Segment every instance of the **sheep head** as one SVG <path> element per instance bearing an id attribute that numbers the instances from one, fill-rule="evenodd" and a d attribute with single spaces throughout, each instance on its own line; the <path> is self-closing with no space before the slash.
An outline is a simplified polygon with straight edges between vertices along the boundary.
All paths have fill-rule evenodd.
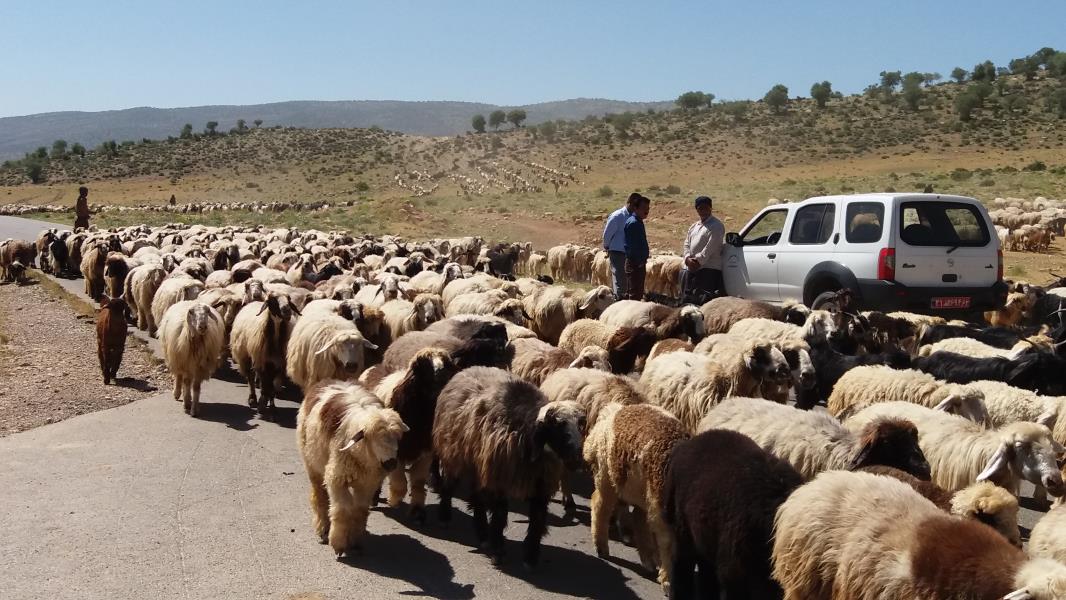
<path id="1" fill-rule="evenodd" d="M 804 338 L 808 340 L 815 340 L 836 339 L 844 334 L 843 326 L 843 314 L 837 311 L 821 310 L 812 310 L 808 316 L 803 326 L 804 334 Z"/>
<path id="2" fill-rule="evenodd" d="M 930 467 L 920 447 L 917 428 L 911 421 L 895 418 L 883 418 L 872 421 L 864 427 L 859 437 L 857 450 L 850 465 L 851 470 L 872 465 L 881 465 L 893 467 L 908 473 L 923 481 L 930 481 Z"/>
<path id="3" fill-rule="evenodd" d="M 375 461 L 387 472 L 396 468 L 398 463 L 397 456 L 400 437 L 409 430 L 396 411 L 386 408 L 371 408 L 358 425 L 358 429 L 349 433 L 346 443 L 339 448 L 339 452 L 350 452 L 365 457 L 366 462 Z"/>
<path id="4" fill-rule="evenodd" d="M 377 350 L 378 346 L 365 339 L 358 331 L 346 331 L 337 334 L 315 352 L 315 356 L 327 355 L 343 372 L 353 375 L 358 375 L 362 370 L 364 363 L 364 349 Z"/>
<path id="5" fill-rule="evenodd" d="M 596 318 L 611 304 L 616 300 L 611 289 L 606 286 L 601 285 L 586 292 L 578 306 L 579 310 L 582 311 L 582 316 L 589 318 Z"/>
<path id="6" fill-rule="evenodd" d="M 683 330 L 693 344 L 697 343 L 706 336 L 706 331 L 703 313 L 697 306 L 691 305 L 687 305 L 680 308 L 680 314 L 683 324 Z"/>
<path id="7" fill-rule="evenodd" d="M 266 298 L 257 314 L 259 315 L 268 310 L 271 318 L 284 322 L 288 321 L 292 318 L 293 314 L 300 315 L 300 312 L 287 296 L 272 292 L 267 294 Z"/>
<path id="8" fill-rule="evenodd" d="M 408 376 L 431 387 L 438 392 L 442 389 L 457 371 L 455 364 L 448 352 L 440 348 L 431 347 L 421 350 L 412 358 L 408 368 Z"/>
<path id="9" fill-rule="evenodd" d="M 549 451 L 557 456 L 570 470 L 581 470 L 584 466 L 582 454 L 583 439 L 581 432 L 585 430 L 587 423 L 586 413 L 583 407 L 575 401 L 559 400 L 544 404 L 538 413 L 533 440 L 537 451 Z"/>
<path id="10" fill-rule="evenodd" d="M 791 373 L 788 363 L 783 353 L 776 346 L 769 342 L 754 342 L 741 354 L 745 366 L 756 380 L 773 385 L 784 385 L 790 380 Z"/>
<path id="11" fill-rule="evenodd" d="M 1066 489 L 1055 458 L 1063 453 L 1063 446 L 1053 440 L 1049 428 L 1039 424 L 1026 422 L 1014 422 L 1000 428 L 1000 445 L 977 478 L 978 481 L 990 481 L 999 485 L 1007 484 L 1020 480 L 1025 480 L 1047 489 L 1048 493 L 1056 497 L 1066 495 Z"/>
<path id="12" fill-rule="evenodd" d="M 7 268 L 10 277 L 16 282 L 20 282 L 24 279 L 26 268 L 21 261 L 15 259 Z"/>
<path id="13" fill-rule="evenodd" d="M 516 325 L 525 326 L 528 318 L 526 314 L 521 300 L 513 299 L 508 299 L 498 305 L 493 311 L 493 316 L 499 317 Z"/>
<path id="14" fill-rule="evenodd" d="M 1021 537 L 1017 521 L 1019 505 L 1017 497 L 1006 490 L 989 482 L 976 482 L 953 495 L 951 502 L 951 514 L 979 521 L 999 531 L 1012 545 L 1022 549 Z"/>
<path id="15" fill-rule="evenodd" d="M 220 320 L 218 313 L 208 305 L 200 303 L 196 303 L 189 308 L 186 314 L 186 325 L 190 331 L 194 332 L 198 336 L 202 336 L 206 334 L 212 320 Z"/>
<path id="16" fill-rule="evenodd" d="M 581 350 L 577 356 L 568 366 L 568 368 L 586 368 L 595 369 L 603 371 L 610 371 L 611 367 L 608 352 L 602 348 L 595 346 L 586 346 Z"/>
<path id="17" fill-rule="evenodd" d="M 1052 559 L 1046 558 L 1038 558 L 1022 563 L 1015 577 L 1014 584 L 1019 588 L 1003 597 L 1003 600 L 1053 600 L 1059 598 L 1066 597 L 1066 566 Z"/>
<path id="18" fill-rule="evenodd" d="M 258 280 L 250 279 L 244 283 L 245 293 L 244 301 L 246 304 L 257 301 L 262 301 L 266 300 L 267 296 L 263 282 Z"/>
<path id="19" fill-rule="evenodd" d="M 942 389 L 949 393 L 934 409 L 957 415 L 982 425 L 988 423 L 989 417 L 984 401 L 984 394 L 979 390 L 969 386 L 954 384 L 946 384 Z"/>
<path id="20" fill-rule="evenodd" d="M 413 309 L 421 329 L 422 329 L 444 318 L 444 311 L 441 298 L 435 294 L 419 294 L 415 299 L 413 303 Z"/>
<path id="21" fill-rule="evenodd" d="M 354 323 L 362 321 L 364 317 L 364 305 L 360 302 L 353 299 L 346 299 L 339 301 L 337 307 L 337 314 L 343 318 Z"/>
<path id="22" fill-rule="evenodd" d="M 806 344 L 800 345 L 783 345 L 781 349 L 791 371 L 791 375 L 793 384 L 796 389 L 812 389 L 815 385 L 817 381 L 815 369 Z"/>

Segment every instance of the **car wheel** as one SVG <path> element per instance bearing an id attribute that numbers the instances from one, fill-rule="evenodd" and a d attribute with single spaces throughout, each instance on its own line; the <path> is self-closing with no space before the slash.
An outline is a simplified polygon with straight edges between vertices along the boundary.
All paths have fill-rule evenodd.
<path id="1" fill-rule="evenodd" d="M 830 289 L 818 294 L 811 303 L 812 310 L 841 310 L 842 308 L 839 304 L 839 295 L 840 289 Z"/>

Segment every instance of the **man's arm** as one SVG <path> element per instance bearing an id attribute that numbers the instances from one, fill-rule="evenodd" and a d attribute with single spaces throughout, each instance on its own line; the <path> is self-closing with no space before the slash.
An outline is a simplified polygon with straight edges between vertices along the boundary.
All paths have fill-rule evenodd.
<path id="1" fill-rule="evenodd" d="M 692 228 L 691 226 L 686 234 L 685 239 L 683 244 L 682 257 L 688 258 L 691 247 L 690 240 L 692 232 Z"/>
<path id="2" fill-rule="evenodd" d="M 707 259 L 716 254 L 720 254 L 724 240 L 724 226 L 720 229 L 717 227 L 713 228 L 708 228 L 707 240 L 700 251 L 694 257 L 701 267 L 706 264 Z"/>
<path id="3" fill-rule="evenodd" d="M 610 239 L 617 233 L 619 220 L 616 214 L 612 213 L 607 219 L 603 233 L 603 247 L 605 250 L 609 250 Z"/>

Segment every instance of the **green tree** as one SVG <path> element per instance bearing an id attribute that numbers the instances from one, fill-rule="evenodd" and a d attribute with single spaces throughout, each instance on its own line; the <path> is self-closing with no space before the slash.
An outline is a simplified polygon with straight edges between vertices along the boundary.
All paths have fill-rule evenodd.
<path id="1" fill-rule="evenodd" d="M 979 81 L 981 82 L 972 83 L 969 89 L 974 93 L 978 100 L 979 106 L 983 105 L 985 99 L 992 95 L 993 91 L 993 87 L 992 84 L 986 81 Z"/>
<path id="2" fill-rule="evenodd" d="M 922 73 L 922 83 L 927 86 L 932 85 L 939 81 L 943 78 L 941 74 L 937 72 L 931 72 L 927 73 Z"/>
<path id="3" fill-rule="evenodd" d="M 187 123 L 183 127 L 179 137 L 182 139 L 189 139 L 193 137 L 193 126 Z"/>
<path id="4" fill-rule="evenodd" d="M 832 89 L 830 81 L 821 81 L 823 82 L 813 84 L 810 91 L 812 98 L 816 100 L 818 108 L 824 108 L 828 99 L 832 96 Z"/>
<path id="5" fill-rule="evenodd" d="M 631 128 L 635 121 L 635 115 L 631 112 L 627 112 L 619 114 L 609 114 L 605 116 L 605 120 L 613 126 L 619 134 L 625 136 Z"/>
<path id="6" fill-rule="evenodd" d="M 1011 73 L 1015 75 L 1023 75 L 1027 81 L 1034 79 L 1039 69 L 1040 63 L 1040 59 L 1034 55 L 1022 58 L 1016 58 L 1010 61 L 1008 65 Z"/>
<path id="7" fill-rule="evenodd" d="M 1000 101 L 1008 116 L 1014 112 L 1023 111 L 1027 108 L 1028 103 L 1025 97 L 1016 93 L 1003 96 Z"/>
<path id="8" fill-rule="evenodd" d="M 724 102 L 719 105 L 722 111 L 731 116 L 737 121 L 742 121 L 745 119 L 750 108 L 750 102 L 741 100 L 742 101 L 734 101 Z"/>
<path id="9" fill-rule="evenodd" d="M 1047 59 L 1046 64 L 1047 71 L 1053 76 L 1062 77 L 1066 76 L 1066 52 L 1056 52 Z"/>
<path id="10" fill-rule="evenodd" d="M 507 113 L 500 111 L 493 111 L 488 114 L 488 126 L 495 130 L 500 129 L 500 126 L 504 124 L 507 119 Z"/>
<path id="11" fill-rule="evenodd" d="M 34 157 L 42 160 L 47 159 L 48 155 L 48 149 L 44 146 L 39 146 L 34 153 Z"/>
<path id="12" fill-rule="evenodd" d="M 472 119 L 471 123 L 473 128 L 476 133 L 485 133 L 486 120 L 484 116 L 480 114 L 476 114 Z"/>
<path id="13" fill-rule="evenodd" d="M 236 128 L 237 132 L 242 133 L 247 132 L 248 128 L 244 119 L 238 119 L 236 123 Z"/>
<path id="14" fill-rule="evenodd" d="M 25 175 L 30 179 L 31 183 L 36 184 L 42 183 L 45 179 L 44 174 L 44 163 L 40 160 L 35 159 L 24 162 Z"/>
<path id="15" fill-rule="evenodd" d="M 507 121 L 511 123 L 516 128 L 521 127 L 522 122 L 526 120 L 527 116 L 525 111 L 521 109 L 515 109 L 507 113 L 506 117 Z"/>
<path id="16" fill-rule="evenodd" d="M 1048 110 L 1054 113 L 1060 118 L 1066 118 L 1066 86 L 1057 89 L 1049 94 L 1047 101 Z"/>
<path id="17" fill-rule="evenodd" d="M 1049 47 L 1043 47 L 1032 55 L 1038 62 L 1038 64 L 1047 67 L 1048 60 L 1058 52 L 1054 49 Z"/>
<path id="18" fill-rule="evenodd" d="M 554 140 L 557 130 L 555 123 L 551 121 L 546 121 L 538 126 L 540 135 L 550 142 Z"/>
<path id="19" fill-rule="evenodd" d="M 965 82 L 968 76 L 968 72 L 964 68 L 960 67 L 955 67 L 952 71 L 950 76 L 958 83 L 962 83 Z"/>
<path id="20" fill-rule="evenodd" d="M 924 73 L 914 72 L 910 72 L 903 76 L 902 81 L 902 96 L 908 108 L 913 111 L 917 111 L 923 95 L 922 85 L 926 79 Z"/>
<path id="21" fill-rule="evenodd" d="M 973 111 L 978 107 L 981 101 L 972 88 L 964 91 L 956 96 L 954 103 L 956 112 L 961 122 L 967 122 L 971 120 Z"/>
<path id="22" fill-rule="evenodd" d="M 994 63 L 989 60 L 987 60 L 983 63 L 974 66 L 972 78 L 975 81 L 981 81 L 992 82 L 996 79 L 997 73 Z"/>
<path id="23" fill-rule="evenodd" d="M 205 133 L 210 136 L 216 135 L 216 130 L 219 123 L 216 121 L 208 121 L 205 126 Z"/>
<path id="24" fill-rule="evenodd" d="M 253 122 L 255 128 L 259 128 L 262 125 L 263 121 L 262 119 L 255 119 Z"/>
<path id="25" fill-rule="evenodd" d="M 764 96 L 763 100 L 770 108 L 773 113 L 779 113 L 787 106 L 788 100 L 788 88 L 782 84 L 775 84 Z"/>
<path id="26" fill-rule="evenodd" d="M 902 78 L 900 71 L 882 71 L 880 74 L 880 87 L 885 101 L 890 103 L 893 99 L 893 95 L 897 87 L 900 85 Z"/>
<path id="27" fill-rule="evenodd" d="M 68 143 L 66 140 L 59 139 L 54 141 L 51 150 L 51 158 L 55 160 L 61 160 L 66 158 Z"/>
<path id="28" fill-rule="evenodd" d="M 677 106 L 685 110 L 695 110 L 705 106 L 711 106 L 715 97 L 714 94 L 710 94 L 699 91 L 689 91 L 679 95 L 675 102 Z"/>
<path id="29" fill-rule="evenodd" d="M 84 157 L 86 153 L 85 147 L 80 143 L 75 142 L 71 147 L 70 153 L 73 155 L 76 155 L 80 157 Z"/>
<path id="30" fill-rule="evenodd" d="M 115 140 L 109 140 L 104 142 L 100 145 L 100 149 L 101 153 L 105 154 L 112 157 L 117 155 L 119 146 Z"/>

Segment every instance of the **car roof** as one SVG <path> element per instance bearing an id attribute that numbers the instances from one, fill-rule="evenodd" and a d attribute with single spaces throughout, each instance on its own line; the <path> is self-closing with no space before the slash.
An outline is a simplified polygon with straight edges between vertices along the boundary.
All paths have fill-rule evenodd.
<path id="1" fill-rule="evenodd" d="M 879 201 L 889 201 L 896 199 L 911 201 L 949 201 L 981 204 L 978 200 L 971 197 L 944 194 L 926 193 L 907 193 L 879 192 L 877 193 L 868 193 L 833 195 L 811 197 L 800 202 L 788 203 L 792 205 L 801 206 L 805 204 L 823 202 L 830 200 L 837 200 L 860 201 L 864 200 Z"/>

